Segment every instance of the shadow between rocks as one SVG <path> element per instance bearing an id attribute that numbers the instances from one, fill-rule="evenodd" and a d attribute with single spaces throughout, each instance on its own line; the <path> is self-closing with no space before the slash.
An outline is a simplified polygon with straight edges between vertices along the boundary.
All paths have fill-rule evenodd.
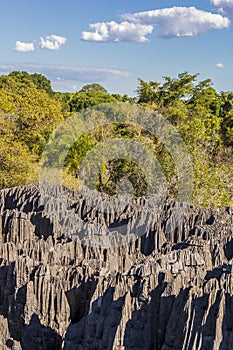
<path id="1" fill-rule="evenodd" d="M 21 343 L 22 350 L 60 350 L 62 345 L 62 337 L 55 331 L 52 328 L 41 325 L 38 315 L 33 314 L 30 321 L 29 325 L 26 325 L 25 328 Z"/>
<path id="2" fill-rule="evenodd" d="M 193 350 L 197 347 L 203 350 L 212 350 L 216 349 L 216 336 L 218 332 L 223 333 L 219 337 L 220 345 L 219 350 L 229 350 L 233 349 L 233 297 L 226 293 L 224 297 L 222 290 L 217 291 L 214 303 L 209 307 L 210 295 L 206 294 L 200 297 L 190 295 L 191 288 L 182 289 L 177 296 L 162 296 L 166 283 L 162 282 L 151 294 L 150 302 L 143 302 L 140 308 L 133 312 L 131 319 L 127 322 L 124 340 L 124 350 L 180 350 L 180 349 Z M 221 323 L 222 329 L 219 331 L 217 322 L 220 316 L 224 318 Z M 223 300 L 224 309 L 222 311 L 220 306 Z"/>
<path id="3" fill-rule="evenodd" d="M 25 324 L 25 320 L 24 316 L 27 297 L 27 285 L 24 285 L 17 290 L 16 289 L 15 272 L 14 274 L 15 263 L 11 263 L 10 265 L 0 267 L 0 315 L 7 319 L 10 338 L 6 340 L 6 346 L 10 349 L 15 349 L 15 342 L 20 342 L 22 350 L 60 350 L 62 345 L 62 339 L 60 335 L 50 327 L 45 327 L 40 323 L 38 315 L 34 314 L 32 316 L 29 325 Z"/>
<path id="4" fill-rule="evenodd" d="M 125 300 L 125 296 L 119 298 L 114 300 L 115 287 L 109 287 L 101 297 L 100 297 L 91 304 L 89 302 L 89 311 L 82 314 L 76 319 L 77 323 L 71 322 L 65 337 L 63 350 L 78 349 L 98 350 L 103 349 L 112 350 L 117 330 L 118 327 L 122 318 L 122 310 Z"/>

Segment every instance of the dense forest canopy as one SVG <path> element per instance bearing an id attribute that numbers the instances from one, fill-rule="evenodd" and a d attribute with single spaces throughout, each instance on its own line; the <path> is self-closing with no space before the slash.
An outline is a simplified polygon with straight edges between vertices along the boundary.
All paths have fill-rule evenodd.
<path id="1" fill-rule="evenodd" d="M 186 144 L 192 156 L 195 179 L 194 183 L 193 204 L 200 206 L 207 206 L 220 207 L 226 205 L 233 205 L 233 151 L 233 92 L 217 92 L 210 79 L 198 82 L 198 74 L 192 75 L 187 72 L 180 73 L 177 78 L 165 76 L 162 82 L 138 80 L 138 85 L 136 89 L 137 97 L 133 98 L 126 95 L 111 94 L 102 86 L 96 83 L 83 86 L 80 91 L 73 93 L 54 92 L 51 86 L 51 82 L 43 75 L 16 71 L 6 75 L 0 76 L 0 188 L 15 186 L 38 181 L 38 174 L 41 156 L 51 134 L 59 124 L 71 115 L 86 108 L 105 103 L 114 103 L 119 102 L 142 105 L 159 113 L 175 126 Z M 170 195 L 175 197 L 177 192 L 177 185 L 176 170 L 170 154 L 164 145 L 147 133 L 140 130 L 134 125 L 106 125 L 104 129 L 96 128 L 88 133 L 83 134 L 72 146 L 64 163 L 64 184 L 71 186 L 76 183 L 78 170 L 82 161 L 91 149 L 104 139 L 121 137 L 135 139 L 145 145 L 152 154 L 156 154 L 169 183 Z M 117 194 L 116 184 L 121 177 L 127 177 L 133 185 L 135 196 L 146 195 L 146 186 L 145 179 L 140 168 L 135 164 L 126 159 L 111 160 L 101 168 L 101 173 L 96 179 L 96 188 L 112 195 Z"/>

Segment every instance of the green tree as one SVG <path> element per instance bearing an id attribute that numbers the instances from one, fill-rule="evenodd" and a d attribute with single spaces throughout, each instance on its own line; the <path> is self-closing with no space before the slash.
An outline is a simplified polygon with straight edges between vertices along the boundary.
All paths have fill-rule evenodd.
<path id="1" fill-rule="evenodd" d="M 146 82 L 143 80 L 138 78 L 139 84 L 136 91 L 139 99 L 138 102 L 144 104 L 148 104 L 152 105 L 158 102 L 158 91 L 160 84 L 161 83 L 150 81 L 151 82 Z"/>
<path id="2" fill-rule="evenodd" d="M 9 74 L 9 77 L 12 77 L 16 82 L 30 86 L 32 82 L 38 90 L 42 90 L 44 91 L 51 96 L 53 95 L 53 91 L 51 85 L 51 81 L 44 76 L 44 75 L 36 73 L 32 74 L 30 74 L 24 71 L 20 72 L 18 71 L 14 71 Z"/>
<path id="3" fill-rule="evenodd" d="M 222 137 L 225 145 L 228 146 L 233 146 L 233 92 L 222 92 L 221 95 L 221 102 L 220 115 L 222 119 L 221 129 L 222 133 Z"/>
<path id="4" fill-rule="evenodd" d="M 18 186 L 38 181 L 38 158 L 31 154 L 27 146 L 23 143 L 15 140 L 15 136 L 13 130 L 15 126 L 14 123 L 10 116 L 7 116 L 3 114 L 0 114 L 0 188 L 10 187 L 19 185 Z"/>
<path id="5" fill-rule="evenodd" d="M 105 103 L 118 102 L 114 97 L 109 94 L 104 93 L 99 91 L 94 91 L 82 92 L 82 91 L 74 94 L 69 102 L 70 110 L 70 112 L 77 112 L 85 108 Z"/>
<path id="6" fill-rule="evenodd" d="M 0 88 L 0 112 L 7 113 L 11 113 L 14 117 L 15 122 L 14 127 L 15 139 L 26 144 L 30 150 L 37 154 L 41 154 L 50 134 L 59 122 L 63 122 L 62 107 L 58 100 L 50 96 L 43 90 L 38 90 L 31 81 L 27 85 L 27 74 L 24 81 L 20 80 L 20 82 L 9 76 L 7 78 L 3 77 L 4 83 L 4 87 Z"/>
<path id="7" fill-rule="evenodd" d="M 108 94 L 108 91 L 101 85 L 97 83 L 91 83 L 93 84 L 88 84 L 83 86 L 79 92 L 83 92 L 87 93 L 88 92 L 95 91 L 99 92 L 103 94 Z"/>

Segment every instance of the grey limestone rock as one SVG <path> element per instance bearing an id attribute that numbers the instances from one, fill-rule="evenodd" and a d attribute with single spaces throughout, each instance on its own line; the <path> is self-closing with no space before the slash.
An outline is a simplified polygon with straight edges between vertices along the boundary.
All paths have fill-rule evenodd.
<path id="1" fill-rule="evenodd" d="M 191 350 L 198 349 L 233 350 L 233 220 L 231 208 L 213 209 L 200 209 L 167 200 L 159 209 L 152 205 L 146 211 L 147 199 L 142 198 L 126 204 L 119 198 L 118 209 L 114 208 L 115 202 L 103 195 L 89 197 L 80 192 L 74 192 L 63 189 L 67 202 L 64 207 L 53 201 L 49 193 L 45 202 L 38 185 L 0 190 L 0 348 L 19 350 L 124 350 Z M 97 232 L 98 240 L 94 241 Z"/>

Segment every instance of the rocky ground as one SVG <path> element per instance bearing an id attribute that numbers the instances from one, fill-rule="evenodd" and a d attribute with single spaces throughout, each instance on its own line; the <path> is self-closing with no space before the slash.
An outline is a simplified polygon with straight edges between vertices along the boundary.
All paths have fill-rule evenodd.
<path id="1" fill-rule="evenodd" d="M 205 209 L 201 210 L 168 201 L 158 210 L 152 208 L 144 211 L 146 199 L 140 199 L 116 212 L 116 210 L 101 211 L 99 206 L 107 199 L 103 197 L 98 206 L 89 203 L 83 194 L 76 192 L 65 192 L 69 203 L 69 210 L 63 210 L 63 216 L 59 218 L 59 212 L 49 197 L 45 205 L 37 185 L 0 190 L 0 240 L 0 349 L 29 350 L 101 350 L 105 349 L 150 350 L 196 350 L 200 349 L 233 350 L 233 277 L 232 270 L 233 248 L 233 217 L 231 208 L 224 208 L 217 210 Z M 100 238 L 94 241 L 97 230 Z M 107 235 L 107 241 L 101 238 Z"/>

